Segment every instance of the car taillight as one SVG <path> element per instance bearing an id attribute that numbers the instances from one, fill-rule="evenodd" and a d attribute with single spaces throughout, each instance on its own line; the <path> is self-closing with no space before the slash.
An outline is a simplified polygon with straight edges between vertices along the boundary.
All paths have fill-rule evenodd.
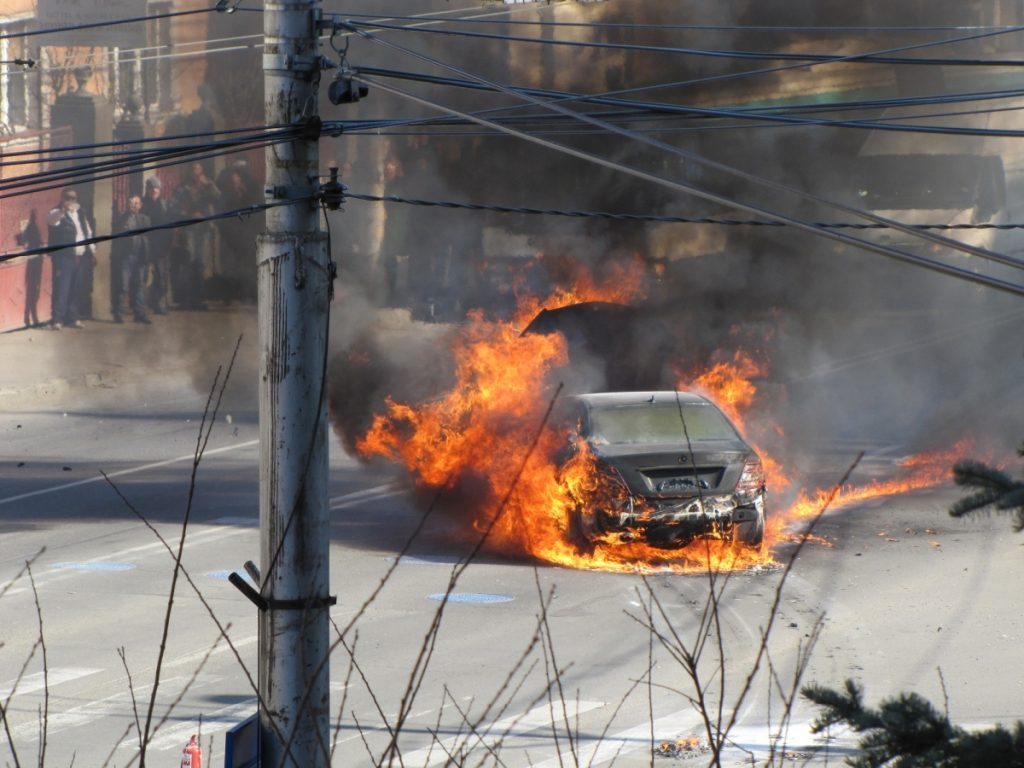
<path id="1" fill-rule="evenodd" d="M 736 493 L 746 495 L 751 494 L 755 494 L 764 490 L 766 482 L 766 477 L 760 460 L 755 456 L 745 462 L 741 475 L 736 487 Z"/>

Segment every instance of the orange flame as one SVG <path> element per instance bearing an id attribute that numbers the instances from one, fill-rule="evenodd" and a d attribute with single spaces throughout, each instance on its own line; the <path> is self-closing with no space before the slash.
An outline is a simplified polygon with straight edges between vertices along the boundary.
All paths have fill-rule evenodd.
<path id="1" fill-rule="evenodd" d="M 645 297 L 644 283 L 645 275 L 642 260 L 637 256 L 631 262 L 624 264 L 617 262 L 611 264 L 606 268 L 607 276 L 600 284 L 591 273 L 579 265 L 571 265 L 570 288 L 558 288 L 544 300 L 518 290 L 516 294 L 517 304 L 513 324 L 524 328 L 542 309 L 552 309 L 590 301 L 598 301 L 618 303 L 628 303 Z"/>
<path id="2" fill-rule="evenodd" d="M 736 349 L 731 360 L 715 363 L 707 370 L 691 377 L 681 376 L 677 388 L 684 390 L 692 390 L 709 398 L 721 409 L 747 439 L 755 441 L 750 443 L 760 457 L 768 480 L 768 487 L 777 491 L 788 487 L 791 483 L 782 468 L 782 464 L 760 447 L 765 437 L 771 439 L 773 435 L 761 435 L 762 428 L 752 432 L 747 423 L 747 415 L 755 404 L 758 388 L 750 379 L 764 376 L 768 373 L 767 364 L 756 362 L 751 354 L 742 349 Z M 778 425 L 772 423 L 771 431 L 777 438 L 783 433 Z"/>
<path id="3" fill-rule="evenodd" d="M 786 522 L 816 516 L 828 502 L 831 509 L 880 497 L 896 495 L 937 486 L 951 479 L 951 467 L 958 459 L 971 452 L 974 446 L 973 440 L 961 439 L 951 449 L 905 458 L 898 463 L 900 467 L 909 470 L 909 475 L 889 481 L 874 481 L 862 486 L 845 485 L 837 489 L 819 489 L 810 494 L 802 490 L 797 500 L 782 517 Z"/>
<path id="4" fill-rule="evenodd" d="M 566 435 L 540 428 L 553 393 L 549 374 L 567 362 L 567 345 L 562 335 L 520 335 L 519 331 L 538 311 L 583 301 L 629 301 L 642 293 L 643 271 L 623 269 L 601 285 L 588 274 L 579 274 L 573 288 L 562 290 L 544 299 L 520 295 L 514 322 L 490 321 L 477 311 L 454 337 L 455 384 L 438 399 L 414 406 L 389 400 L 386 413 L 378 415 L 356 448 L 363 457 L 381 456 L 407 466 L 419 487 L 445 491 L 451 511 L 466 515 L 475 530 L 487 533 L 490 548 L 526 554 L 546 562 L 569 567 L 624 572 L 667 570 L 678 572 L 743 569 L 773 563 L 771 546 L 786 539 L 784 526 L 819 511 L 830 491 L 803 492 L 790 510 L 770 512 L 765 548 L 758 550 L 713 537 L 697 540 L 685 548 L 669 550 L 653 547 L 618 530 L 589 536 L 583 544 L 573 528 L 579 521 L 578 510 L 600 498 L 613 505 L 618 490 L 604 482 L 592 454 L 581 446 L 568 461 Z M 776 445 L 784 433 L 777 425 L 747 418 L 758 408 L 758 387 L 751 380 L 765 375 L 767 366 L 740 349 L 729 359 L 683 379 L 680 388 L 701 391 L 715 401 L 742 431 Z M 831 501 L 834 506 L 929 486 L 946 480 L 953 453 L 962 454 L 967 445 L 959 445 L 946 454 L 909 459 L 903 464 L 910 474 L 901 481 L 842 488 Z M 790 484 L 779 462 L 757 447 L 769 479 L 769 502 Z"/>

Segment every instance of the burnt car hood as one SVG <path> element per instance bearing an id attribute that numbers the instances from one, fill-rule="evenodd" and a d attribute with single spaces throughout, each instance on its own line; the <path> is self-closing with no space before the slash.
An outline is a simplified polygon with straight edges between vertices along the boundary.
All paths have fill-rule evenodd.
<path id="1" fill-rule="evenodd" d="M 740 440 L 718 440 L 712 448 L 705 443 L 694 447 L 692 454 L 684 449 L 672 450 L 663 445 L 650 445 L 636 444 L 622 445 L 592 444 L 591 449 L 597 457 L 616 470 L 626 484 L 631 495 L 657 499 L 686 498 L 704 494 L 719 494 L 732 493 L 740 479 L 745 461 L 754 455 L 750 448 Z"/>

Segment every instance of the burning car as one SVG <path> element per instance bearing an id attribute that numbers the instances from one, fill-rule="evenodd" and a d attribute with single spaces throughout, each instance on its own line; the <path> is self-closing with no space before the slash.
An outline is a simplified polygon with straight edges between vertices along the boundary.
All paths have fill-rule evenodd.
<path id="1" fill-rule="evenodd" d="M 766 478 L 761 460 L 719 408 L 703 396 L 679 390 L 583 394 L 567 398 L 556 418 L 560 428 L 569 430 L 569 464 L 584 456 L 594 465 L 596 480 L 570 489 L 576 504 L 570 513 L 569 533 L 580 550 L 592 549 L 598 541 L 641 541 L 659 548 L 680 548 L 701 537 L 719 538 L 759 548 L 765 531 Z"/>

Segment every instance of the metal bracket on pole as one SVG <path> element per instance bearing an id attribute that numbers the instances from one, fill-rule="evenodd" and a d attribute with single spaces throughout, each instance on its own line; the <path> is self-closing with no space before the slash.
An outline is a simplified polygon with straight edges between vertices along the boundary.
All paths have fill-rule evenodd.
<path id="1" fill-rule="evenodd" d="M 262 612 L 267 610 L 269 606 L 268 601 L 241 576 L 235 572 L 231 572 L 228 577 L 229 582 L 233 585 Z"/>
<path id="2" fill-rule="evenodd" d="M 266 600 L 268 607 L 278 610 L 302 610 L 331 607 L 337 605 L 337 596 L 329 595 L 325 597 L 317 597 L 301 599 L 276 599 L 270 598 Z"/>
<path id="3" fill-rule="evenodd" d="M 342 19 L 336 16 L 332 16 L 327 18 L 321 18 L 318 22 L 318 30 L 336 32 L 343 30 L 352 33 L 357 33 L 357 28 L 351 22 Z"/>
<path id="4" fill-rule="evenodd" d="M 306 610 L 331 607 L 337 605 L 337 597 L 333 595 L 298 599 L 283 599 L 267 598 L 263 596 L 256 590 L 241 576 L 237 572 L 232 572 L 227 579 L 233 585 L 262 612 L 272 609 L 277 610 Z"/>
<path id="5" fill-rule="evenodd" d="M 311 73 L 321 71 L 323 58 L 320 54 L 305 56 L 290 54 L 282 54 L 264 53 L 263 58 L 263 71 L 287 71 L 299 73 Z"/>
<path id="6" fill-rule="evenodd" d="M 265 188 L 265 195 L 269 196 L 275 199 L 289 199 L 300 200 L 310 198 L 309 186 L 283 185 L 276 185 L 274 186 L 269 186 Z"/>

